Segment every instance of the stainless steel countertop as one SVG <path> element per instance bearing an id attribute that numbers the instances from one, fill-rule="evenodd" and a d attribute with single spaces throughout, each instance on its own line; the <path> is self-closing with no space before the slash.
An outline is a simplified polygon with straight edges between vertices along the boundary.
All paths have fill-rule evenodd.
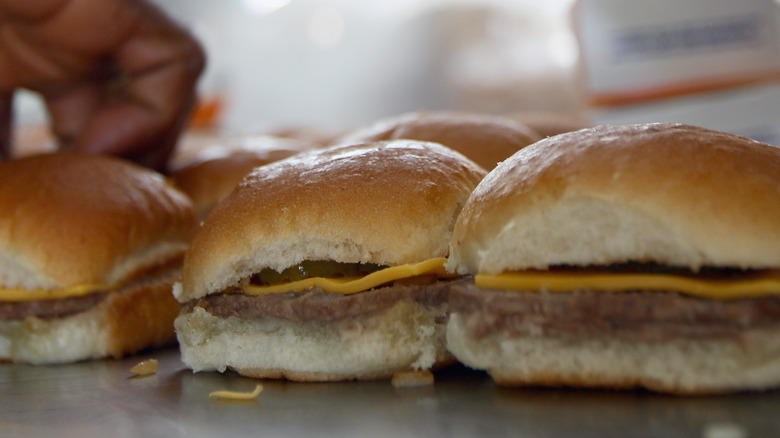
<path id="1" fill-rule="evenodd" d="M 79 437 L 236 437 L 251 436 L 274 437 L 387 437 L 406 436 L 445 437 L 693 437 L 715 438 L 780 437 L 780 392 L 707 397 L 678 397 L 647 393 L 544 389 L 513 389 L 496 387 L 486 375 L 457 366 L 436 373 L 435 385 L 421 388 L 395 388 L 387 381 L 328 383 L 302 383 L 263 381 L 264 391 L 253 401 L 227 401 L 208 398 L 209 392 L 221 389 L 251 391 L 257 382 L 233 373 L 193 373 L 182 365 L 175 347 L 125 359 L 52 366 L 32 366 L 0 364 L 0 437 Z M 129 368 L 147 357 L 160 360 L 157 374 L 134 378 Z"/>

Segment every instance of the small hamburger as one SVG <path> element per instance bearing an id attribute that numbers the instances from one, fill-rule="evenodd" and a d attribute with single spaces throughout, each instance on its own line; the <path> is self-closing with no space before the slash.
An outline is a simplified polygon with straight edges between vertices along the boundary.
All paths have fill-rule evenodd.
<path id="1" fill-rule="evenodd" d="M 485 177 L 464 207 L 453 232 L 448 270 L 475 276 L 473 281 L 452 287 L 447 347 L 463 364 L 488 371 L 498 384 L 634 388 L 684 394 L 758 390 L 780 386 L 780 149 L 735 135 L 675 123 L 591 128 L 548 138 L 515 154 Z"/>
<path id="2" fill-rule="evenodd" d="M 61 152 L 27 157 L 0 163 L 0 330 L 0 360 L 36 364 L 60 363 L 127 355 L 149 347 L 168 345 L 174 342 L 173 320 L 178 312 L 178 304 L 171 294 L 172 283 L 177 279 L 183 254 L 197 226 L 191 202 L 157 173 L 120 159 L 69 152 Z"/>
<path id="3" fill-rule="evenodd" d="M 316 144 L 300 140 L 264 135 L 252 135 L 250 136 L 227 136 L 223 138 L 214 138 L 209 145 L 191 153 L 177 157 L 172 166 L 171 175 L 173 183 L 188 195 L 193 202 L 198 218 L 204 219 L 216 203 L 229 193 L 253 168 L 279 160 L 304 151 L 320 147 Z"/>
<path id="4" fill-rule="evenodd" d="M 471 112 L 449 111 L 429 111 L 427 112 L 412 112 L 382 119 L 347 134 L 335 143 L 349 143 L 379 141 L 397 139 L 410 139 L 440 143 L 466 156 L 487 170 L 491 170 L 500 162 L 524 147 L 542 138 L 538 133 L 518 121 L 502 116 Z"/>
<path id="5" fill-rule="evenodd" d="M 397 141 L 337 146 L 306 152 L 255 169 L 213 209 L 186 252 L 181 283 L 175 287 L 175 295 L 184 304 L 175 324 L 184 363 L 195 371 L 234 370 L 247 377 L 282 378 L 299 381 L 327 381 L 387 378 L 400 371 L 432 369 L 453 362 L 444 345 L 448 289 L 454 280 L 443 269 L 452 228 L 460 209 L 485 171 L 462 155 L 433 142 Z"/>

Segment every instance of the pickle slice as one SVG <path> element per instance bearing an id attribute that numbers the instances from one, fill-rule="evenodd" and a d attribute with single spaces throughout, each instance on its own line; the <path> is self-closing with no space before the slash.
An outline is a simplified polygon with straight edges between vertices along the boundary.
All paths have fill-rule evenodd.
<path id="1" fill-rule="evenodd" d="M 318 277 L 330 278 L 353 277 L 360 277 L 387 267 L 382 265 L 366 263 L 346 263 L 331 261 L 304 261 L 299 264 L 289 267 L 280 272 L 267 268 L 258 273 L 254 274 L 251 281 L 252 285 L 273 285 L 302 280 L 307 278 Z"/>

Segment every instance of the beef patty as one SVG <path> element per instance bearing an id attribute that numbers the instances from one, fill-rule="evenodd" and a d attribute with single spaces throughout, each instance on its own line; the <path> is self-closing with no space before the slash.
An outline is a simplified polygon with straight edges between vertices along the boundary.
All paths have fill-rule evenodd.
<path id="1" fill-rule="evenodd" d="M 321 288 L 314 288 L 306 291 L 257 295 L 249 295 L 236 291 L 214 294 L 184 303 L 181 314 L 189 313 L 196 307 L 200 307 L 213 315 L 224 318 L 234 316 L 246 319 L 278 318 L 298 322 L 312 321 L 331 322 L 368 315 L 387 309 L 402 300 L 416 301 L 430 308 L 446 308 L 450 287 L 460 280 L 447 280 L 433 282 L 405 283 L 397 282 L 390 286 L 379 287 L 368 291 L 347 295 L 323 291 Z M 446 321 L 448 312 L 442 313 L 442 323 Z"/>
<path id="2" fill-rule="evenodd" d="M 111 291 L 98 291 L 80 296 L 62 298 L 12 302 L 6 302 L 0 301 L 0 320 L 19 320 L 31 316 L 42 318 L 53 318 L 71 315 L 91 309 L 105 299 L 109 293 L 121 293 L 139 287 L 160 282 L 173 284 L 180 275 L 179 261 L 176 259 L 168 263 L 149 269 L 138 274 L 137 278 Z"/>
<path id="3" fill-rule="evenodd" d="M 449 307 L 452 314 L 460 314 L 470 335 L 478 339 L 496 331 L 514 335 L 549 337 L 589 337 L 607 335 L 647 341 L 660 341 L 674 337 L 707 338 L 734 336 L 745 330 L 780 325 L 780 297 L 776 296 L 725 300 L 700 298 L 669 291 L 643 291 L 609 292 L 586 290 L 567 292 L 544 292 L 482 289 L 471 282 L 460 282 L 451 288 Z"/>

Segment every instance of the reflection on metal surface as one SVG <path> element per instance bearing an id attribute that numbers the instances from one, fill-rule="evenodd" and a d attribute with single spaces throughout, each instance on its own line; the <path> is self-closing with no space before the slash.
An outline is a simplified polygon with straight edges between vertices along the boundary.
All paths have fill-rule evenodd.
<path id="1" fill-rule="evenodd" d="M 38 367 L 0 363 L 0 437 L 55 437 L 197 437 L 288 436 L 292 437 L 353 436 L 499 437 L 508 436 L 557 437 L 631 436 L 636 437 L 701 437 L 713 425 L 729 425 L 750 437 L 770 436 L 780 429 L 780 392 L 708 397 L 679 397 L 640 392 L 497 388 L 485 374 L 455 366 L 435 373 L 435 385 L 417 388 L 394 388 L 388 380 L 377 381 L 310 384 L 263 380 L 263 396 L 248 402 L 218 403 L 208 397 L 213 390 L 247 391 L 259 382 L 230 373 L 191 373 L 180 361 L 177 349 L 144 353 L 159 360 L 158 373 L 142 379 L 132 378 L 127 370 L 141 358 Z"/>

